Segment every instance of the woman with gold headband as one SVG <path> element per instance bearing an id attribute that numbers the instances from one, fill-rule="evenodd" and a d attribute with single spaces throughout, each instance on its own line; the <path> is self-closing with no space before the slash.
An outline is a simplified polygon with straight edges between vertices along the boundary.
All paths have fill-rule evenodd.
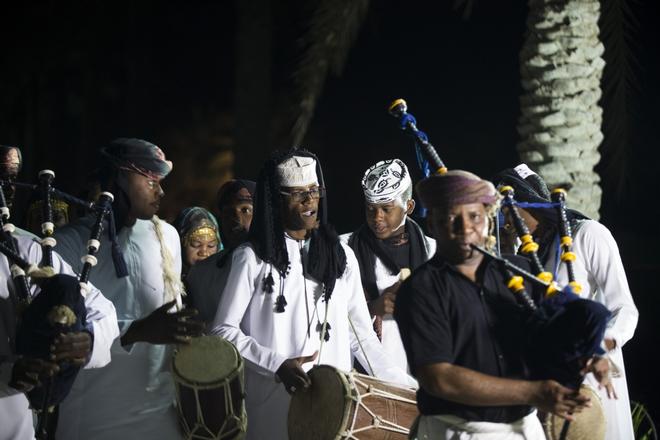
<path id="1" fill-rule="evenodd" d="M 183 209 L 175 220 L 174 225 L 180 235 L 182 248 L 182 279 L 186 276 L 190 267 L 199 261 L 203 260 L 222 249 L 219 233 L 218 223 L 213 215 L 205 209 L 200 207 L 191 207 Z"/>

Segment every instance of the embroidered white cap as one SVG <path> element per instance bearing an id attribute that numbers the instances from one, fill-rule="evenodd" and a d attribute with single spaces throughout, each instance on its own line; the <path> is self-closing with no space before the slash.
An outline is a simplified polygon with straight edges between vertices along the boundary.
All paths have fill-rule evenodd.
<path id="1" fill-rule="evenodd" d="M 412 184 L 409 172 L 404 162 L 398 159 L 391 159 L 378 162 L 366 171 L 362 180 L 362 186 L 365 198 L 368 203 L 387 203 L 395 200 L 408 190 Z"/>
<path id="2" fill-rule="evenodd" d="M 293 156 L 277 166 L 277 171 L 280 185 L 286 187 L 298 187 L 307 186 L 315 184 L 318 185 L 318 179 L 316 173 L 316 161 L 311 157 Z"/>

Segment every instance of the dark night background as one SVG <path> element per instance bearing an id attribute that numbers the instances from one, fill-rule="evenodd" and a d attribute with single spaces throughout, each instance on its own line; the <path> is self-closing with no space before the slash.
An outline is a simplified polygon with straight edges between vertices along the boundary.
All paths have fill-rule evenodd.
<path id="1" fill-rule="evenodd" d="M 198 204 L 211 208 L 217 187 L 232 176 L 255 178 L 261 164 L 272 149 L 288 147 L 286 134 L 290 126 L 294 69 L 301 57 L 300 38 L 315 1 L 303 1 L 238 1 L 36 2 L 0 6 L 0 143 L 20 145 L 25 156 L 21 180 L 32 180 L 40 168 L 52 168 L 56 173 L 56 187 L 82 195 L 86 176 L 93 167 L 94 153 L 103 143 L 120 136 L 141 137 L 159 144 L 176 166 L 164 185 L 166 194 L 161 215 L 170 221 L 182 207 Z M 468 169 L 484 177 L 517 164 L 516 143 L 520 88 L 518 57 L 525 28 L 526 2 L 477 1 L 468 20 L 448 2 L 373 0 L 340 76 L 328 76 L 303 143 L 323 160 L 330 203 L 330 218 L 342 232 L 356 228 L 362 219 L 362 199 L 359 184 L 363 171 L 375 161 L 398 156 L 415 169 L 412 142 L 401 134 L 386 109 L 391 99 L 403 97 L 449 167 Z M 660 270 L 657 186 L 658 62 L 658 2 L 630 2 L 638 21 L 629 47 L 638 63 L 628 108 L 604 109 L 632 120 L 626 151 L 627 161 L 617 162 L 602 174 L 603 198 L 600 220 L 611 229 L 618 242 L 640 318 L 635 338 L 624 349 L 631 400 L 645 402 L 656 420 L 660 420 L 659 381 L 653 356 L 660 342 L 656 317 L 660 312 L 659 288 L 656 277 Z M 28 203 L 19 193 L 18 208 Z M 602 163 L 612 165 L 606 153 Z"/>

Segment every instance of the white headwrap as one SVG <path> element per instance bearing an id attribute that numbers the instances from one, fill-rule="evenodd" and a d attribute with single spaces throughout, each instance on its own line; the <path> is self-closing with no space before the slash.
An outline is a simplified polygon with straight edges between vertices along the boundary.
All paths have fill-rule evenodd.
<path id="1" fill-rule="evenodd" d="M 316 161 L 310 157 L 294 156 L 277 165 L 277 171 L 280 185 L 286 187 L 302 187 L 315 184 L 318 185 L 318 179 L 316 173 Z"/>
<path id="2" fill-rule="evenodd" d="M 366 171 L 362 180 L 362 187 L 367 203 L 387 203 L 397 199 L 411 187 L 412 183 L 409 172 L 405 164 L 400 159 L 392 159 L 378 162 Z"/>

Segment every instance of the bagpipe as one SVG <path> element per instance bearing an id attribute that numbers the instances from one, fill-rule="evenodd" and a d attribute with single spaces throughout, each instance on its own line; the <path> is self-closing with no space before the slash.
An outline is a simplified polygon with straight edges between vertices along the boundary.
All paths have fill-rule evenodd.
<path id="1" fill-rule="evenodd" d="M 579 298 L 580 286 L 575 280 L 572 264 L 576 256 L 571 250 L 572 239 L 564 202 L 565 190 L 556 190 L 552 196 L 557 198 L 556 207 L 561 226 L 563 253 L 560 259 L 569 266 L 570 285 L 562 288 L 553 279 L 553 275 L 544 269 L 537 252 L 539 248 L 517 210 L 512 187 L 501 187 L 500 191 L 504 198 L 503 205 L 510 213 L 515 228 L 522 243 L 521 252 L 529 259 L 535 275 L 480 247 L 473 248 L 499 263 L 507 279 L 507 286 L 514 294 L 521 306 L 528 312 L 526 323 L 528 330 L 527 355 L 533 377 L 537 379 L 554 379 L 567 386 L 575 388 L 581 383 L 584 360 L 601 353 L 600 346 L 610 312 L 601 304 Z M 418 128 L 416 118 L 409 113 L 406 101 L 398 98 L 389 105 L 388 112 L 398 119 L 400 128 L 414 138 L 418 161 L 423 174 L 428 177 L 432 168 L 435 174 L 441 175 L 447 173 L 447 168 L 425 133 Z M 544 294 L 534 297 L 525 289 L 524 279 L 545 290 Z"/>
<path id="2" fill-rule="evenodd" d="M 503 197 L 503 208 L 507 209 L 518 237 L 521 241 L 520 252 L 528 258 L 535 274 L 529 272 L 505 259 L 478 246 L 472 246 L 474 250 L 497 262 L 507 277 L 507 286 L 527 313 L 524 326 L 526 332 L 525 357 L 532 380 L 551 379 L 577 391 L 584 380 L 587 362 L 595 356 L 605 353 L 601 347 L 610 312 L 604 305 L 587 299 L 580 299 L 581 286 L 576 280 L 573 266 L 576 256 L 572 249 L 572 231 L 566 212 L 565 199 L 566 191 L 558 188 L 551 193 L 552 203 L 543 204 L 545 208 L 556 208 L 560 235 L 560 261 L 567 265 L 569 285 L 561 288 L 553 279 L 553 274 L 545 270 L 538 254 L 539 247 L 517 209 L 521 204 L 515 203 L 513 187 L 503 186 L 499 189 Z M 413 136 L 419 164 L 423 174 L 428 178 L 432 166 L 439 175 L 447 173 L 447 168 L 428 139 L 427 135 L 418 129 L 416 119 L 408 111 L 405 100 L 397 99 L 389 107 L 389 112 L 398 119 L 400 128 Z M 525 288 L 525 279 L 536 286 L 536 291 L 542 290 L 542 294 L 533 296 Z M 570 425 L 567 420 L 561 428 L 558 438 L 565 439 Z M 495 218 L 499 250 L 499 214 Z"/>
<path id="3" fill-rule="evenodd" d="M 27 358 L 36 358 L 50 362 L 51 347 L 58 335 L 65 333 L 89 331 L 93 342 L 93 335 L 88 327 L 85 298 L 90 289 L 88 282 L 91 269 L 97 264 L 96 255 L 100 246 L 99 240 L 106 217 L 111 214 L 113 195 L 107 192 L 102 192 L 96 202 L 87 202 L 53 188 L 54 171 L 44 170 L 39 173 L 39 185 L 0 181 L 0 221 L 2 228 L 0 240 L 0 252 L 7 257 L 18 298 L 16 311 L 17 321 L 15 344 L 16 353 Z M 52 196 L 77 204 L 95 213 L 95 220 L 87 247 L 87 254 L 82 257 L 83 266 L 79 277 L 65 274 L 56 274 L 54 270 L 53 251 L 57 244 L 53 235 L 55 227 L 52 212 Z M 21 257 L 19 246 L 12 236 L 16 228 L 9 222 L 10 214 L 4 194 L 3 185 L 13 185 L 37 191 L 42 198 L 42 220 L 41 229 L 43 237 L 40 241 L 42 252 L 42 259 L 39 265 L 27 261 Z M 81 367 L 76 363 L 64 360 L 58 363 L 59 369 L 58 373 L 26 393 L 31 407 L 38 415 L 36 438 L 48 438 L 51 424 L 49 417 L 55 407 L 66 398 Z M 41 291 L 33 298 L 30 292 L 30 279 Z"/>

